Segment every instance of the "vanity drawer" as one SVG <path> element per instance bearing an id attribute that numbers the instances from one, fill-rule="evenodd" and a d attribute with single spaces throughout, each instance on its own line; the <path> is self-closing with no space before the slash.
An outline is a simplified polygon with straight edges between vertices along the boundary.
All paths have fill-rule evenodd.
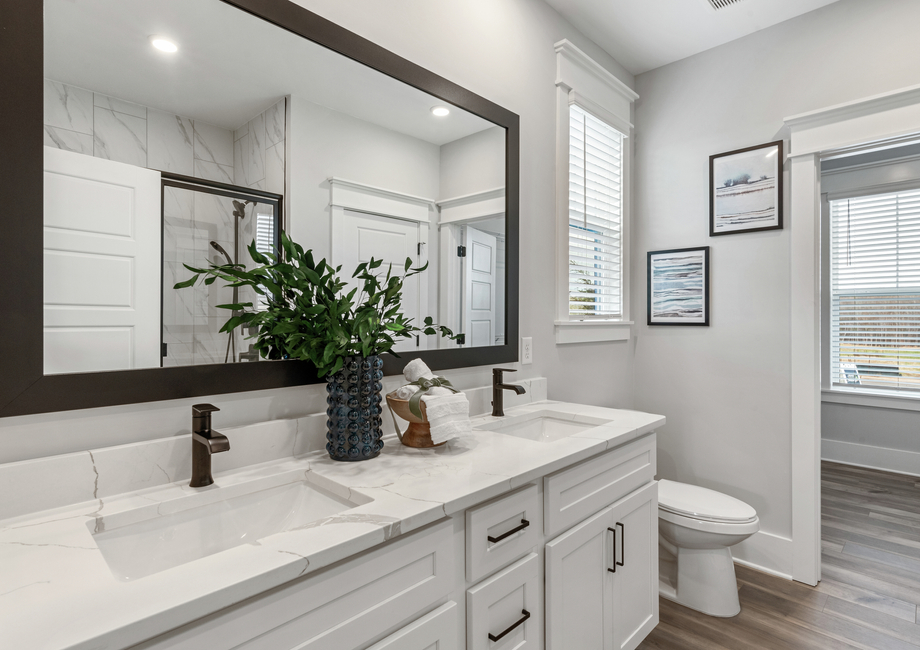
<path id="1" fill-rule="evenodd" d="M 204 647 L 210 650 L 338 650 L 364 647 L 372 641 L 410 621 L 452 590 L 454 553 L 451 521 L 437 524 L 318 572 L 314 575 L 273 589 L 158 637 L 137 647 L 146 650 L 199 650 Z"/>
<path id="2" fill-rule="evenodd" d="M 589 460 L 560 471 L 544 478 L 544 515 L 545 535 L 551 538 L 652 480 L 656 472 L 656 435 L 651 434 Z"/>
<path id="3" fill-rule="evenodd" d="M 530 485 L 487 504 L 466 510 L 466 576 L 468 582 L 473 583 L 531 552 L 539 540 L 539 531 L 542 526 L 542 509 L 536 485 Z"/>
<path id="4" fill-rule="evenodd" d="M 499 648 L 513 648 L 517 650 L 539 650 L 542 645 L 542 602 L 543 586 L 539 578 L 540 559 L 536 552 L 531 554 L 478 585 L 467 590 L 467 650 L 493 650 Z"/>
<path id="5" fill-rule="evenodd" d="M 458 611 L 457 602 L 450 601 L 427 615 L 410 624 L 366 650 L 458 650 L 458 632 L 457 623 Z"/>

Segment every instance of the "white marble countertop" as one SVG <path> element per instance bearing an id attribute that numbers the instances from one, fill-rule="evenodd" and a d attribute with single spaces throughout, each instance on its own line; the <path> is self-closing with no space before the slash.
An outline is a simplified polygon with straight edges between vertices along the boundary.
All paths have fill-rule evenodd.
<path id="1" fill-rule="evenodd" d="M 380 457 L 367 462 L 335 463 L 322 451 L 216 474 L 216 485 L 195 490 L 180 482 L 101 499 L 0 521 L 0 648 L 21 650 L 106 649 L 124 648 L 224 608 L 530 482 L 555 471 L 656 430 L 664 423 L 664 416 L 557 402 L 539 402 L 506 410 L 507 417 L 549 410 L 572 417 L 600 418 L 610 421 L 548 444 L 480 430 L 437 449 L 421 450 L 406 447 L 389 438 Z M 303 472 L 306 480 L 363 505 L 292 530 L 286 531 L 126 583 L 114 576 L 98 547 L 92 533 L 139 507 L 168 509 L 168 502 L 209 491 L 216 495 L 232 486 L 291 472 Z M 493 424 L 498 418 L 474 417 L 474 427 Z"/>

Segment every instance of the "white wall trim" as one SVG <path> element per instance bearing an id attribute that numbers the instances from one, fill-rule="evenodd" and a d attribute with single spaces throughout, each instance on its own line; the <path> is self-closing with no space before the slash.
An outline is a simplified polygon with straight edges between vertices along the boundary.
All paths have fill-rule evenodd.
<path id="1" fill-rule="evenodd" d="M 792 579 L 792 549 L 793 543 L 791 539 L 770 533 L 761 530 L 731 549 L 734 562 L 760 571 L 786 579 Z"/>
<path id="2" fill-rule="evenodd" d="M 883 391 L 875 392 L 870 392 L 863 390 L 851 390 L 844 388 L 823 390 L 821 391 L 822 402 L 894 410 L 920 411 L 920 395 L 914 396 L 902 394 L 887 393 Z"/>
<path id="3" fill-rule="evenodd" d="M 328 179 L 330 189 L 330 206 L 381 215 L 428 223 L 430 210 L 436 209 L 434 200 L 334 177 Z"/>
<path id="4" fill-rule="evenodd" d="M 578 87 L 571 82 L 573 69 L 566 65 L 566 63 L 576 66 L 602 82 L 629 102 L 633 102 L 639 98 L 638 94 L 576 46 L 565 38 L 554 45 L 557 56 L 557 85 L 562 83 L 572 88 Z"/>
<path id="5" fill-rule="evenodd" d="M 618 130 L 627 138 L 631 133 L 634 126 L 629 120 L 625 120 L 620 116 L 608 110 L 572 89 L 569 93 L 569 105 L 577 105 Z"/>
<path id="6" fill-rule="evenodd" d="M 826 177 L 831 176 L 850 173 L 875 168 L 882 168 L 901 165 L 900 164 L 920 161 L 920 155 L 912 155 L 889 159 L 876 161 L 828 170 L 822 170 L 822 177 Z"/>
<path id="7" fill-rule="evenodd" d="M 889 142 L 920 132 L 920 85 L 789 117 L 784 122 L 790 130 L 791 202 L 790 228 L 791 232 L 791 414 L 793 579 L 814 585 L 820 578 L 820 465 L 821 449 L 820 426 L 820 323 L 818 309 L 820 298 L 819 272 L 820 244 L 819 237 L 821 194 L 819 158 L 830 158 L 843 150 L 868 149 L 883 142 Z"/>
<path id="8" fill-rule="evenodd" d="M 556 344 L 565 344 L 630 340 L 632 321 L 585 320 L 583 321 L 554 321 Z"/>
<path id="9" fill-rule="evenodd" d="M 506 207 L 505 188 L 501 187 L 443 200 L 436 203 L 440 211 L 440 224 L 464 221 L 476 220 L 504 215 Z"/>
<path id="10" fill-rule="evenodd" d="M 894 91 L 785 118 L 784 123 L 795 133 L 795 145 L 791 150 L 794 155 L 835 151 L 835 156 L 845 153 L 871 150 L 873 145 L 866 144 L 884 142 L 886 147 L 892 142 L 902 142 L 920 133 L 920 85 Z"/>
<path id="11" fill-rule="evenodd" d="M 916 452 L 886 448 L 828 439 L 823 439 L 822 444 L 822 460 L 915 476 L 920 476 L 920 452 Z"/>
<path id="12" fill-rule="evenodd" d="M 920 84 L 911 86 L 815 110 L 786 117 L 783 122 L 789 127 L 796 129 L 844 121 L 856 117 L 862 117 L 898 108 L 902 106 L 920 103 Z"/>

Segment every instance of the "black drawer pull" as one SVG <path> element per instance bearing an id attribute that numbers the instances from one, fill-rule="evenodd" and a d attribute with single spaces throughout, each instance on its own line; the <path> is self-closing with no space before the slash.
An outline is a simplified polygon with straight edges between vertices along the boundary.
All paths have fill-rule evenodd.
<path id="1" fill-rule="evenodd" d="M 497 642 L 522 624 L 529 619 L 531 615 L 526 609 L 522 609 L 522 618 L 520 619 L 500 634 L 496 636 L 489 633 L 488 636 L 491 642 Z"/>
<path id="2" fill-rule="evenodd" d="M 503 534 L 496 537 L 488 536 L 487 538 L 490 543 L 497 543 L 522 530 L 529 527 L 530 523 L 527 519 L 522 519 L 520 525 L 510 530 Z"/>
<path id="3" fill-rule="evenodd" d="M 616 563 L 617 566 L 624 566 L 625 560 L 625 527 L 623 523 L 617 522 L 616 526 L 620 527 L 621 531 L 621 545 L 620 562 Z M 614 548 L 614 555 L 616 554 L 616 550 Z"/>
<path id="4" fill-rule="evenodd" d="M 616 567 L 621 565 L 617 563 L 616 558 L 616 542 L 617 532 L 615 528 L 608 527 L 608 531 L 613 533 L 613 542 L 612 546 L 613 562 L 613 568 L 607 568 L 608 572 L 616 573 Z"/>

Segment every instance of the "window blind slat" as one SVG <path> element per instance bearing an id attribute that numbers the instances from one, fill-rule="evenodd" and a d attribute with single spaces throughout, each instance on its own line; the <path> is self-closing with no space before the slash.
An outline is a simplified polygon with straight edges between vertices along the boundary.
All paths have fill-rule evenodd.
<path id="1" fill-rule="evenodd" d="M 618 316 L 622 314 L 621 241 L 622 217 L 622 180 L 623 134 L 576 106 L 571 106 L 570 111 L 569 189 L 569 311 L 572 316 Z"/>
<path id="2" fill-rule="evenodd" d="M 905 391 L 920 391 L 920 189 L 911 191 L 831 201 L 831 379 L 833 384 L 853 384 Z"/>

